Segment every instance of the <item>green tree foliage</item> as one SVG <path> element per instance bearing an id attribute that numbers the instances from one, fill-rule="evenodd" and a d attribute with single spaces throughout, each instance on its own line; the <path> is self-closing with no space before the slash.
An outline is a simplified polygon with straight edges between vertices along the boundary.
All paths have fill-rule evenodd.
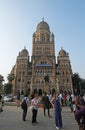
<path id="1" fill-rule="evenodd" d="M 0 89 L 2 86 L 2 84 L 4 80 L 4 78 L 1 74 L 0 77 Z"/>
<path id="2" fill-rule="evenodd" d="M 85 79 L 80 78 L 79 74 L 78 73 L 74 73 L 72 76 L 73 90 L 75 95 L 76 94 L 80 94 L 80 95 L 85 93 Z"/>
<path id="3" fill-rule="evenodd" d="M 80 86 L 80 90 L 81 94 L 85 94 L 85 79 L 81 79 Z"/>
<path id="4" fill-rule="evenodd" d="M 11 74 L 8 74 L 7 78 L 9 83 L 13 83 L 12 82 L 14 79 L 15 78 L 13 73 L 9 73 Z"/>
<path id="5" fill-rule="evenodd" d="M 78 73 L 74 73 L 72 76 L 73 89 L 75 95 L 76 94 L 80 94 L 80 85 L 79 87 L 81 80 L 81 79 Z"/>
<path id="6" fill-rule="evenodd" d="M 81 85 L 82 89 L 85 89 L 85 79 L 81 79 Z"/>
<path id="7" fill-rule="evenodd" d="M 6 94 L 11 94 L 12 92 L 12 84 L 11 83 L 8 83 L 4 84 L 4 90 Z"/>

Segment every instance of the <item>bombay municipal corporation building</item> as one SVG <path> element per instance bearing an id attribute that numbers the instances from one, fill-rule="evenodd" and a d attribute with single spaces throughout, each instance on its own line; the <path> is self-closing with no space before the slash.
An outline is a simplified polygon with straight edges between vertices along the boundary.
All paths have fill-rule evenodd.
<path id="1" fill-rule="evenodd" d="M 63 48 L 60 49 L 57 58 L 55 55 L 55 38 L 53 33 L 51 33 L 48 23 L 43 20 L 37 25 L 36 30 L 33 34 L 32 39 L 32 55 L 30 59 L 28 49 L 27 51 L 26 47 L 20 51 L 16 59 L 16 62 L 11 72 L 14 74 L 13 87 L 13 93 L 19 92 L 24 94 L 34 92 L 32 91 L 36 90 L 39 92 L 46 92 L 50 90 L 51 92 L 54 91 L 62 92 L 65 91 L 69 92 L 68 91 L 72 92 L 72 78 L 71 80 L 72 75 L 72 71 L 70 62 L 69 55 Z M 31 62 L 30 60 L 31 59 Z"/>

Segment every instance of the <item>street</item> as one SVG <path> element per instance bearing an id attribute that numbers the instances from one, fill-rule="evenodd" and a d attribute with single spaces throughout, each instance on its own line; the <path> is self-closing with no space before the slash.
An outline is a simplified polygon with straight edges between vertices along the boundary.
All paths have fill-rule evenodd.
<path id="1" fill-rule="evenodd" d="M 25 119 L 27 119 L 24 123 L 22 120 L 22 111 L 21 107 L 13 106 L 4 106 L 4 111 L 2 112 L 0 112 L 0 130 L 32 130 L 30 129 L 35 130 L 54 130 L 57 128 L 55 127 L 54 114 L 53 109 L 50 110 L 50 112 L 52 116 L 52 118 L 48 118 L 48 116 L 46 116 L 44 117 L 43 113 L 43 109 L 41 108 L 39 108 L 38 113 L 38 118 L 37 116 L 38 122 L 38 124 L 34 126 L 32 125 L 31 120 L 31 110 L 28 108 L 27 118 Z M 78 127 L 76 121 L 75 121 L 73 113 L 71 113 L 69 108 L 67 107 L 63 107 L 62 110 L 63 123 L 64 127 L 62 130 L 78 130 Z"/>

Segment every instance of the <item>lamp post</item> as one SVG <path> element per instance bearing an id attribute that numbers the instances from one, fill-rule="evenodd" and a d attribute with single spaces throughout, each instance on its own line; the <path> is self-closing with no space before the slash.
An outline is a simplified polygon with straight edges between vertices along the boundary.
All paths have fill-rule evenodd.
<path id="1" fill-rule="evenodd" d="M 20 97 L 21 99 L 22 87 L 22 73 L 21 71 L 21 76 L 20 87 Z"/>

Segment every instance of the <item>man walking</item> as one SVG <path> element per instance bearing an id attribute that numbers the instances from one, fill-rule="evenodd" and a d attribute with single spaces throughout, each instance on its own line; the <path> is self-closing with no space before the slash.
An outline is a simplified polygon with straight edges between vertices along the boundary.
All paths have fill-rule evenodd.
<path id="1" fill-rule="evenodd" d="M 28 106 L 28 98 L 26 97 L 25 96 L 22 102 L 21 106 L 23 110 L 23 118 L 22 116 L 23 121 L 26 121 L 27 110 Z"/>
<path id="2" fill-rule="evenodd" d="M 42 97 L 43 106 L 44 116 L 46 116 L 46 108 L 48 112 L 48 117 L 52 117 L 50 115 L 50 102 L 48 97 L 45 91 L 43 98 Z"/>

